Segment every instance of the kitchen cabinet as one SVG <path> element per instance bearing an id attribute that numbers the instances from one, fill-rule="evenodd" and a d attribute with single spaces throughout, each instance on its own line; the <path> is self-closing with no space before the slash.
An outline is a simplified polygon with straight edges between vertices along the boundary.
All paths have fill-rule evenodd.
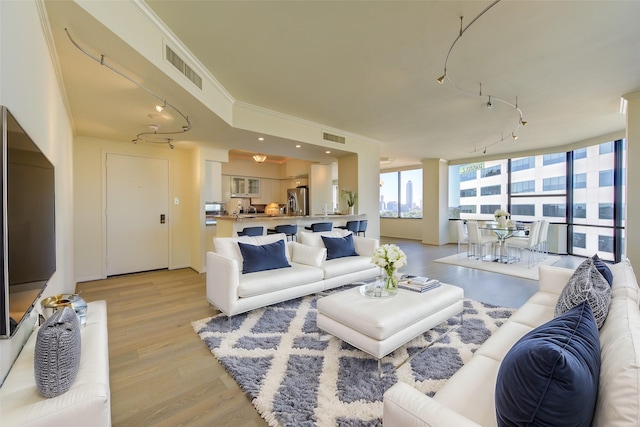
<path id="1" fill-rule="evenodd" d="M 257 204 L 280 203 L 284 204 L 286 199 L 282 199 L 280 189 L 280 180 L 274 179 L 261 179 L 260 186 L 260 197 L 252 199 L 252 203 Z"/>
<path id="2" fill-rule="evenodd" d="M 231 185 L 231 197 L 260 197 L 260 187 L 261 181 L 259 178 L 241 177 L 233 176 L 230 183 Z"/>

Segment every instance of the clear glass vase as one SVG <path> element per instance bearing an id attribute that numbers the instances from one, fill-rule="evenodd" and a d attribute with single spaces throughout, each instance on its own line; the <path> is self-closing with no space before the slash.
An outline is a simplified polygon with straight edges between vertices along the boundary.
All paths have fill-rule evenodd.
<path id="1" fill-rule="evenodd" d="M 384 270 L 382 277 L 384 288 L 387 294 L 391 295 L 395 295 L 398 290 L 398 276 L 396 270 L 389 270 L 391 271 Z"/>

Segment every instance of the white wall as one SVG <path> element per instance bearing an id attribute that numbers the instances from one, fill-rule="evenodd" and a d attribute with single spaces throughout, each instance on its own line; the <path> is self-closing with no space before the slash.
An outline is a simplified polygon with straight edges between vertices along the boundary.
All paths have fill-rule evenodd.
<path id="1" fill-rule="evenodd" d="M 45 295 L 74 292 L 75 287 L 74 264 L 72 158 L 72 129 L 56 77 L 46 38 L 41 25 L 36 1 L 0 1 L 0 103 L 8 108 L 25 130 L 55 166 L 56 192 L 56 271 L 44 291 Z M 23 325 L 19 333 L 25 335 L 8 340 L 0 340 L 0 379 L 4 379 L 10 366 L 20 350 L 27 335 L 29 325 Z M 36 320 L 32 314 L 31 325 Z"/>
<path id="2" fill-rule="evenodd" d="M 74 177 L 75 199 L 74 209 L 76 234 L 75 243 L 76 273 L 78 282 L 106 278 L 105 258 L 106 254 L 106 244 L 104 237 L 105 188 L 104 183 L 106 153 L 144 156 L 169 160 L 169 239 L 169 269 L 190 267 L 192 263 L 190 244 L 191 235 L 190 226 L 191 221 L 200 221 L 197 208 L 200 204 L 200 181 L 194 184 L 191 170 L 197 169 L 193 163 L 191 150 L 171 149 L 164 145 L 140 144 L 85 138 L 76 138 L 74 142 Z M 202 177 L 202 198 L 204 203 L 204 177 Z M 176 197 L 181 201 L 177 206 L 173 202 Z M 198 200 L 197 204 L 191 203 L 194 197 Z M 204 212 L 201 221 L 204 223 Z"/>

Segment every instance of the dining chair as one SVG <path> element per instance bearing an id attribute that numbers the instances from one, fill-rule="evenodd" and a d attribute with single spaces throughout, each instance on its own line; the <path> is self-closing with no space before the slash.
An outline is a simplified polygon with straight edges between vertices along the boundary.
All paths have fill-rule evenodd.
<path id="1" fill-rule="evenodd" d="M 460 254 L 460 248 L 462 244 L 467 245 L 467 252 L 470 252 L 470 248 L 468 232 L 464 223 L 465 222 L 461 220 L 456 220 L 457 236 L 457 254 Z"/>
<path id="2" fill-rule="evenodd" d="M 546 259 L 548 255 L 547 241 L 548 237 L 549 221 L 543 218 L 540 228 L 538 239 L 538 250 L 540 259 Z"/>
<path id="3" fill-rule="evenodd" d="M 297 239 L 297 225 L 292 225 L 289 224 L 285 225 L 278 225 L 271 229 L 267 229 L 267 234 L 277 234 L 282 233 L 286 235 L 288 241 L 290 237 L 292 241 Z"/>
<path id="4" fill-rule="evenodd" d="M 347 221 L 345 226 L 336 226 L 335 228 L 352 231 L 351 232 L 356 236 L 358 232 L 360 227 L 360 221 Z"/>
<path id="5" fill-rule="evenodd" d="M 537 250 L 538 240 L 541 223 L 541 221 L 535 221 L 530 225 L 528 237 L 514 237 L 507 239 L 506 244 L 507 254 L 510 259 L 512 251 L 513 249 L 517 255 L 513 257 L 518 260 L 522 259 L 522 253 L 525 249 L 528 253 L 528 267 L 530 268 L 537 263 Z"/>
<path id="6" fill-rule="evenodd" d="M 474 258 L 484 261 L 493 261 L 493 245 L 499 241 L 496 237 L 483 236 L 476 221 L 467 221 L 467 228 L 469 243 L 474 246 L 473 255 Z M 488 259 L 485 253 L 486 246 L 491 248 L 490 256 Z M 476 252 L 479 248 L 479 254 Z"/>
<path id="7" fill-rule="evenodd" d="M 257 227 L 246 227 L 241 231 L 237 232 L 238 236 L 259 236 L 263 235 L 264 227 L 260 226 L 255 226 Z"/>
<path id="8" fill-rule="evenodd" d="M 362 237 L 366 237 L 366 231 L 368 223 L 368 220 L 362 220 L 360 221 L 359 222 L 359 228 L 357 234 L 358 235 L 362 235 Z"/>
<path id="9" fill-rule="evenodd" d="M 333 227 L 332 222 L 322 222 L 318 223 L 314 223 L 309 226 L 305 227 L 305 229 L 314 231 L 315 232 L 331 231 L 332 227 Z"/>

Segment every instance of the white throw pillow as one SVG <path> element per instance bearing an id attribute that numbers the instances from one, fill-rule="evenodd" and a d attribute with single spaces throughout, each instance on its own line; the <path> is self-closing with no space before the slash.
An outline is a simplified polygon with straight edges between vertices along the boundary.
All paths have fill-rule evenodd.
<path id="1" fill-rule="evenodd" d="M 297 242 L 292 242 L 292 262 L 318 267 L 325 261 L 327 253 L 327 249 L 314 246 L 305 245 Z"/>
<path id="2" fill-rule="evenodd" d="M 337 229 L 332 231 L 320 232 L 302 232 L 298 233 L 298 238 L 300 243 L 310 246 L 320 247 L 324 248 L 325 246 L 321 236 L 337 238 L 335 237 L 343 237 L 349 234 L 353 234 L 348 230 Z"/>

